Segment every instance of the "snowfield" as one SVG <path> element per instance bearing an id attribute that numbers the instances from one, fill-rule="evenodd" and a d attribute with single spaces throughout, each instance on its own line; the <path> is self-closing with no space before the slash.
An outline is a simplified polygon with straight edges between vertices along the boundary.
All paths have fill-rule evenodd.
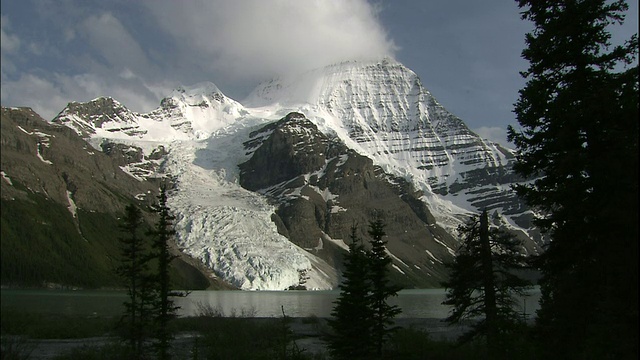
<path id="1" fill-rule="evenodd" d="M 239 184 L 239 164 L 247 160 L 251 154 L 242 146 L 251 132 L 294 111 L 302 113 L 329 137 L 337 137 L 350 148 L 371 159 L 388 173 L 405 178 L 424 194 L 422 198 L 440 224 L 451 232 L 472 213 L 478 210 L 471 205 L 472 194 L 461 191 L 455 194 L 437 195 L 431 187 L 447 188 L 452 184 L 465 181 L 464 174 L 469 170 L 505 165 L 508 161 L 498 148 L 472 133 L 461 120 L 446 111 L 421 84 L 416 74 L 393 60 L 387 59 L 378 62 L 366 63 L 346 62 L 294 77 L 275 80 L 261 85 L 242 104 L 225 96 L 213 83 L 202 83 L 190 88 L 180 88 L 163 100 L 159 108 L 147 114 L 133 113 L 111 98 L 94 99 L 99 105 L 111 104 L 115 114 L 105 119 L 95 115 L 80 115 L 68 106 L 54 121 L 65 124 L 86 138 L 97 150 L 104 139 L 141 148 L 146 156 L 161 145 L 169 152 L 158 173 L 147 176 L 170 176 L 177 182 L 169 195 L 169 205 L 176 215 L 177 242 L 182 251 L 201 261 L 223 279 L 242 289 L 251 290 L 283 290 L 307 277 L 306 286 L 310 289 L 331 289 L 338 284 L 338 276 L 332 267 L 279 234 L 271 218 L 275 210 L 264 195 L 243 189 Z M 134 170 L 131 165 L 125 170 L 135 178 Z M 320 193 L 327 199 L 333 194 Z"/>
<path id="2" fill-rule="evenodd" d="M 331 289 L 336 285 L 337 274 L 326 274 L 328 265 L 322 266 L 324 262 L 292 243 L 285 237 L 279 234 L 271 218 L 276 208 L 268 204 L 264 196 L 244 189 L 239 186 L 237 164 L 244 159 L 229 157 L 233 154 L 244 154 L 242 143 L 248 136 L 247 128 L 218 132 L 205 141 L 184 141 L 171 143 L 165 171 L 177 177 L 177 186 L 169 198 L 169 205 L 176 215 L 177 242 L 182 251 L 201 261 L 228 282 L 244 290 L 283 290 L 300 282 L 301 273 L 310 276 L 305 285 L 310 289 Z"/>

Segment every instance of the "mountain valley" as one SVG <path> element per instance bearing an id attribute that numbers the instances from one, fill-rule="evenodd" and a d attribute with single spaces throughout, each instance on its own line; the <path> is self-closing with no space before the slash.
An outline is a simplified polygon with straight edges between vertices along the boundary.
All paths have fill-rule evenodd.
<path id="1" fill-rule="evenodd" d="M 2 241 L 3 286 L 20 282 L 23 275 L 5 279 L 5 239 L 12 239 L 13 257 L 28 257 L 29 248 L 40 246 L 49 240 L 20 244 L 23 238 L 37 236 L 56 238 L 55 245 L 73 239 L 65 258 L 48 260 L 69 262 L 79 254 L 83 262 L 70 262 L 72 270 L 101 269 L 94 282 L 78 281 L 69 275 L 46 281 L 77 286 L 116 286 L 106 271 L 115 254 L 117 220 L 127 203 L 133 202 L 145 209 L 154 201 L 161 181 L 170 184 L 169 205 L 176 217 L 176 253 L 182 255 L 178 277 L 186 287 L 229 287 L 250 290 L 281 290 L 289 288 L 332 289 L 340 282 L 341 261 L 352 225 L 358 225 L 362 239 L 367 239 L 367 222 L 379 216 L 385 221 L 389 253 L 393 260 L 393 280 L 404 287 L 437 287 L 447 277 L 445 266 L 458 248 L 456 227 L 484 207 L 491 212 L 493 224 L 510 230 L 523 241 L 522 250 L 529 254 L 539 253 L 545 241 L 531 224 L 532 213 L 509 187 L 522 180 L 512 172 L 513 152 L 479 137 L 435 100 L 412 71 L 392 59 L 347 62 L 262 84 L 241 103 L 227 97 L 211 82 L 178 88 L 149 113 L 135 113 L 113 98 L 103 97 L 84 103 L 71 103 L 49 122 L 27 109 L 2 108 Z M 36 210 L 40 217 L 50 210 L 65 227 L 28 233 L 24 218 L 17 223 L 15 212 L 30 213 Z M 45 260 L 46 254 L 34 251 L 30 264 Z M 35 273 L 29 279 L 45 281 Z"/>

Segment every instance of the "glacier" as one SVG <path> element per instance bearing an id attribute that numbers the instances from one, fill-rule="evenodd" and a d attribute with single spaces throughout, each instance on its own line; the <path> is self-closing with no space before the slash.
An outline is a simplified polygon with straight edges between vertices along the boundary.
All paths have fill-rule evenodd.
<path id="1" fill-rule="evenodd" d="M 239 185 L 239 165 L 251 156 L 243 147 L 251 132 L 294 111 L 302 113 L 324 133 L 336 137 L 360 154 L 370 158 L 387 172 L 407 179 L 424 194 L 423 200 L 433 212 L 439 224 L 452 230 L 478 208 L 472 203 L 477 196 L 458 189 L 470 172 L 489 167 L 498 169 L 508 164 L 509 151 L 484 140 L 469 130 L 463 122 L 443 108 L 423 86 L 416 74 L 394 60 L 386 58 L 369 62 L 345 62 L 298 75 L 279 78 L 260 85 L 242 102 L 228 98 L 214 84 L 205 82 L 189 87 L 181 87 L 165 98 L 157 109 L 143 114 L 132 112 L 113 98 L 99 98 L 86 103 L 71 103 L 52 121 L 72 128 L 98 150 L 107 141 L 139 147 L 146 156 L 161 148 L 166 150 L 166 155 L 149 166 L 156 170 L 135 171 L 136 163 L 126 169 L 129 174 L 141 180 L 145 177 L 171 177 L 176 186 L 170 191 L 168 205 L 175 214 L 176 242 L 181 251 L 199 260 L 226 281 L 244 290 L 282 290 L 299 283 L 304 276 L 308 289 L 332 289 L 338 284 L 339 277 L 335 269 L 319 258 L 280 235 L 271 219 L 275 209 L 264 194 L 246 190 Z M 509 191 L 508 185 L 492 184 L 485 191 L 496 196 Z M 511 217 L 504 220 L 513 228 L 522 229 Z M 497 205 L 496 210 L 509 211 Z"/>

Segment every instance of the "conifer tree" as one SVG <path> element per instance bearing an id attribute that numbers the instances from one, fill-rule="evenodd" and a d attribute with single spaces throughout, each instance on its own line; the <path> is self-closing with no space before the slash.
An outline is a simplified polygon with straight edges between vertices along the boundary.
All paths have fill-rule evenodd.
<path id="1" fill-rule="evenodd" d="M 460 339 L 464 342 L 479 337 L 486 339 L 488 354 L 491 358 L 508 358 L 509 348 L 502 341 L 520 318 L 516 305 L 515 295 L 524 295 L 524 291 L 531 284 L 515 275 L 514 271 L 523 267 L 525 259 L 518 251 L 519 241 L 512 235 L 496 228 L 489 228 L 488 214 L 485 209 L 480 216 L 472 218 L 469 223 L 459 226 L 458 231 L 463 237 L 462 243 L 453 261 L 449 266 L 451 272 L 449 280 L 443 284 L 447 290 L 443 304 L 453 306 L 452 310 L 446 321 L 452 324 L 471 319 L 477 321 L 469 332 Z"/>
<path id="2" fill-rule="evenodd" d="M 170 253 L 169 245 L 172 238 L 176 233 L 173 227 L 173 221 L 175 218 L 171 213 L 167 203 L 167 193 L 166 186 L 162 185 L 158 200 L 158 204 L 151 209 L 158 214 L 158 221 L 154 229 L 149 233 L 153 238 L 153 242 L 152 247 L 154 251 L 153 257 L 157 260 L 156 285 L 156 297 L 155 302 L 156 314 L 155 318 L 156 324 L 156 332 L 158 355 L 161 360 L 170 359 L 169 351 L 172 335 L 168 327 L 169 321 L 174 318 L 178 308 L 170 297 L 177 296 L 186 296 L 184 294 L 171 290 L 170 281 L 170 262 L 177 257 Z"/>
<path id="3" fill-rule="evenodd" d="M 537 328 L 548 355 L 566 359 L 577 358 L 636 358 L 638 350 L 638 122 L 638 42 L 637 33 L 624 45 L 611 46 L 609 27 L 624 20 L 624 13 L 628 8 L 624 1 L 588 0 L 545 1 L 519 0 L 523 19 L 532 21 L 535 27 L 526 37 L 527 48 L 521 54 L 531 65 L 523 74 L 527 81 L 515 106 L 515 112 L 522 131 L 509 127 L 509 140 L 515 143 L 517 150 L 515 170 L 525 177 L 538 179 L 517 188 L 519 194 L 542 215 L 537 224 L 552 238 L 539 263 L 543 276 L 540 282 L 542 296 L 537 318 Z"/>
<path id="4" fill-rule="evenodd" d="M 363 244 L 357 233 L 357 227 L 354 223 L 351 229 L 349 252 L 345 255 L 344 264 L 343 281 L 339 287 L 341 291 L 336 301 L 329 324 L 333 330 L 333 334 L 329 338 L 330 353 L 334 359 L 369 359 L 373 351 L 371 339 L 371 334 L 373 315 L 370 307 L 371 283 L 369 276 L 369 260 Z"/>
<path id="5" fill-rule="evenodd" d="M 384 231 L 385 224 L 379 216 L 376 220 L 370 222 L 368 232 L 371 237 L 370 241 L 371 247 L 368 253 L 369 263 L 369 276 L 371 283 L 371 296 L 370 305 L 373 316 L 373 321 L 371 333 L 375 354 L 380 358 L 382 357 L 384 344 L 395 329 L 393 326 L 395 316 L 401 313 L 401 309 L 395 305 L 389 305 L 387 301 L 389 297 L 396 296 L 400 288 L 390 283 L 389 274 L 389 267 L 392 261 L 387 253 L 386 246 L 386 242 L 383 238 L 386 234 Z"/>
<path id="6" fill-rule="evenodd" d="M 144 352 L 144 343 L 148 335 L 148 328 L 151 322 L 151 303 L 153 296 L 150 284 L 148 264 L 149 260 L 148 248 L 145 243 L 144 238 L 140 236 L 141 226 L 143 221 L 141 212 L 135 205 L 131 204 L 125 208 L 125 213 L 120 228 L 127 235 L 120 237 L 121 253 L 121 265 L 116 268 L 116 273 L 124 279 L 127 285 L 128 301 L 125 301 L 125 313 L 122 320 L 125 328 L 125 336 L 130 343 L 133 359 L 141 359 Z"/>

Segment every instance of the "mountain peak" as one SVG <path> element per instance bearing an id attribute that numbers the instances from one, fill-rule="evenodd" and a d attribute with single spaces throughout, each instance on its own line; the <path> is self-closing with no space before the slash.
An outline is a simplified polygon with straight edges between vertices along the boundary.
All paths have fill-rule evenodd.
<path id="1" fill-rule="evenodd" d="M 383 73 L 388 73 L 394 70 L 418 78 L 413 72 L 395 60 L 389 57 L 375 60 L 359 60 L 345 61 L 312 70 L 299 74 L 282 76 L 260 84 L 254 90 L 243 102 L 244 106 L 257 107 L 279 103 L 285 105 L 308 104 L 315 105 L 325 102 L 334 89 L 342 83 L 360 81 L 365 82 L 371 80 L 370 74 L 377 69 Z"/>
<path id="2" fill-rule="evenodd" d="M 95 114 L 99 113 L 119 111 L 127 108 L 120 103 L 120 102 L 111 97 L 107 96 L 102 96 L 84 103 L 78 102 L 70 102 L 67 106 L 63 112 L 73 112 L 82 113 L 89 114 L 87 113 Z"/>
<path id="3" fill-rule="evenodd" d="M 183 97 L 206 96 L 211 96 L 214 94 L 218 93 L 222 94 L 221 90 L 212 82 L 205 81 L 189 86 L 180 86 L 174 90 L 170 96 L 173 97 Z"/>
<path id="4" fill-rule="evenodd" d="M 213 102 L 222 103 L 230 103 L 235 102 L 222 93 L 222 92 L 213 82 L 202 82 L 191 86 L 180 86 L 174 90 L 172 92 L 169 96 L 163 99 L 161 103 L 162 106 L 174 107 L 181 103 L 187 106 L 209 107 Z"/>
<path id="5" fill-rule="evenodd" d="M 123 143 L 122 149 L 106 144 L 102 150 L 122 153 L 133 145 L 145 150 L 139 153 L 151 159 L 151 151 L 161 144 L 165 149 L 162 170 L 177 180 L 173 208 L 182 215 L 180 241 L 190 253 L 225 276 L 237 278 L 239 288 L 280 288 L 283 283 L 278 279 L 297 279 L 297 270 L 310 268 L 305 260 L 292 267 L 288 259 L 276 265 L 287 269 L 287 275 L 277 279 L 258 278 L 256 274 L 272 274 L 281 269 L 268 269 L 253 260 L 271 241 L 282 241 L 281 235 L 294 237 L 304 232 L 309 219 L 320 219 L 316 232 L 295 244 L 314 251 L 337 244 L 346 235 L 331 228 L 346 210 L 368 202 L 368 209 L 362 208 L 361 222 L 377 206 L 389 203 L 378 195 L 384 190 L 390 198 L 400 196 L 409 207 L 417 228 L 441 226 L 423 252 L 435 267 L 454 246 L 442 246 L 444 234 L 452 232 L 468 214 L 484 208 L 504 214 L 511 226 L 529 230 L 531 216 L 510 189 L 512 183 L 522 181 L 511 172 L 513 155 L 483 140 L 437 102 L 413 71 L 391 58 L 366 61 L 346 61 L 296 75 L 282 77 L 260 85 L 243 105 L 227 97 L 211 82 L 178 88 L 162 101 L 159 108 L 145 114 L 134 113 L 131 123 L 125 123 L 126 108 L 107 98 L 69 107 L 89 110 L 71 115 L 65 125 L 76 128 L 87 127 L 86 137 L 108 139 L 113 143 Z M 293 201 L 284 207 L 274 216 L 271 200 Z M 406 229 L 398 226 L 397 237 L 406 238 Z M 246 223 L 248 216 L 256 221 L 252 226 L 235 226 Z M 97 112 L 99 102 L 109 108 Z M 298 250 L 288 253 L 300 260 Z M 210 246 L 212 239 L 217 239 L 219 246 Z M 531 243 L 530 249 L 535 253 L 537 244 Z M 399 256 L 408 252 L 397 248 Z"/>
<path id="6" fill-rule="evenodd" d="M 127 131 L 131 134 L 138 134 L 136 116 L 136 114 L 111 97 L 99 97 L 85 103 L 71 102 L 52 120 L 53 123 L 64 124 L 74 129 L 81 137 L 86 138 L 96 133 L 96 128 L 104 128 L 110 131 Z"/>

